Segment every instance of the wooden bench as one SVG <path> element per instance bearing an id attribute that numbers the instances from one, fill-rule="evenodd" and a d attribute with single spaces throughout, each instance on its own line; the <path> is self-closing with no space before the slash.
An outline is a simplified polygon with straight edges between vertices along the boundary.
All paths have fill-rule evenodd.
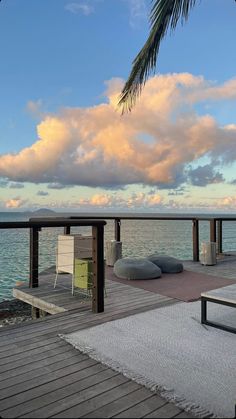
<path id="1" fill-rule="evenodd" d="M 207 320 L 207 302 L 212 302 L 218 304 L 236 308 L 236 284 L 235 284 L 213 290 L 207 292 L 201 293 L 201 323 L 207 325 L 221 329 L 232 333 L 236 333 L 236 326 L 234 327 L 229 326 Z"/>

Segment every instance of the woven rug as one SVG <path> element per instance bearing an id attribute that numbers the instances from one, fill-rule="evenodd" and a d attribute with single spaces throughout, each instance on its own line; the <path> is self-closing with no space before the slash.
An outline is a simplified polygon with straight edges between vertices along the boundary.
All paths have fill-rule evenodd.
<path id="1" fill-rule="evenodd" d="M 168 400 L 174 402 L 177 406 L 190 412 L 200 417 L 206 417 L 209 413 L 212 417 L 233 418 L 236 400 L 236 338 L 234 334 L 200 324 L 200 302 L 181 303 L 117 320 L 61 337 L 81 351 L 121 373 L 154 391 L 160 391 L 162 396 Z M 209 304 L 209 318 L 230 325 L 236 325 L 236 311 L 232 308 Z"/>
<path id="2" fill-rule="evenodd" d="M 235 284 L 236 281 L 225 278 L 189 271 L 185 270 L 181 273 L 173 274 L 162 274 L 162 277 L 157 279 L 141 280 L 130 280 L 117 278 L 113 272 L 113 268 L 109 267 L 106 267 L 106 278 L 118 282 L 135 287 L 139 288 L 183 301 L 188 302 L 198 300 L 203 292 L 209 291 L 218 288 L 224 287 L 228 285 Z"/>

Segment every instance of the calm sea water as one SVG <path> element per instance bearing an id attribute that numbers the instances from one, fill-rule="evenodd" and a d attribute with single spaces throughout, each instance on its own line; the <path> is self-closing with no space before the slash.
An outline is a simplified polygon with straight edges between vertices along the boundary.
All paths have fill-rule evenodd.
<path id="1" fill-rule="evenodd" d="M 192 259 L 192 228 L 191 221 L 179 221 L 173 220 L 169 221 L 135 220 L 124 220 L 121 224 L 121 236 L 123 256 L 145 256 L 155 252 L 164 253 L 183 259 Z M 29 231 L 26 229 L 0 230 L 0 301 L 12 298 L 12 289 L 17 282 L 22 281 L 28 283 L 29 277 Z M 63 233 L 63 229 L 59 228 L 44 228 L 40 233 L 39 253 L 40 257 L 40 270 L 45 269 L 55 264 L 55 257 L 57 239 L 57 235 Z M 223 222 L 223 250 L 229 251 L 236 249 L 236 222 Z M 0 221 L 27 221 L 30 217 L 23 213 L 0 213 Z M 200 242 L 209 240 L 209 222 L 200 222 Z M 114 239 L 114 222 L 108 220 L 105 229 L 105 240 Z M 83 228 L 73 228 L 72 232 L 79 232 L 82 234 L 90 234 L 90 228 Z"/>

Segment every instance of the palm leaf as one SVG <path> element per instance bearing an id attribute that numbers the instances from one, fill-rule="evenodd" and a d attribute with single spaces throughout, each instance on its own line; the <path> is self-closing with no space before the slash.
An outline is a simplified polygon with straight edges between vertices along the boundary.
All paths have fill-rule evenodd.
<path id="1" fill-rule="evenodd" d="M 132 69 L 128 79 L 125 84 L 120 96 L 119 105 L 123 108 L 122 113 L 126 110 L 131 110 L 135 103 L 137 98 L 140 94 L 143 87 L 149 75 L 155 68 L 160 45 L 161 41 L 164 37 L 169 29 L 174 30 L 180 18 L 182 24 L 188 19 L 189 13 L 194 6 L 197 0 L 156 0 L 151 10 L 150 19 L 151 28 L 149 36 L 146 42 L 134 60 Z"/>

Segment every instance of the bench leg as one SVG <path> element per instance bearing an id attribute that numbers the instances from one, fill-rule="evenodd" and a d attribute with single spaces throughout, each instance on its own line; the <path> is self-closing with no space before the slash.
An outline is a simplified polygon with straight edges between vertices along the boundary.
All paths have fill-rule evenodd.
<path id="1" fill-rule="evenodd" d="M 207 302 L 202 296 L 201 301 L 201 323 L 203 324 L 207 324 Z"/>
<path id="2" fill-rule="evenodd" d="M 235 309 L 235 303 L 233 303 L 218 301 L 206 298 L 207 297 L 201 297 L 201 324 L 203 324 L 220 329 L 226 331 L 236 334 L 236 328 L 234 327 L 229 326 L 225 325 L 215 322 L 207 320 L 207 301 L 210 302 L 208 301 L 215 303 L 227 306 L 234 307 Z"/>

